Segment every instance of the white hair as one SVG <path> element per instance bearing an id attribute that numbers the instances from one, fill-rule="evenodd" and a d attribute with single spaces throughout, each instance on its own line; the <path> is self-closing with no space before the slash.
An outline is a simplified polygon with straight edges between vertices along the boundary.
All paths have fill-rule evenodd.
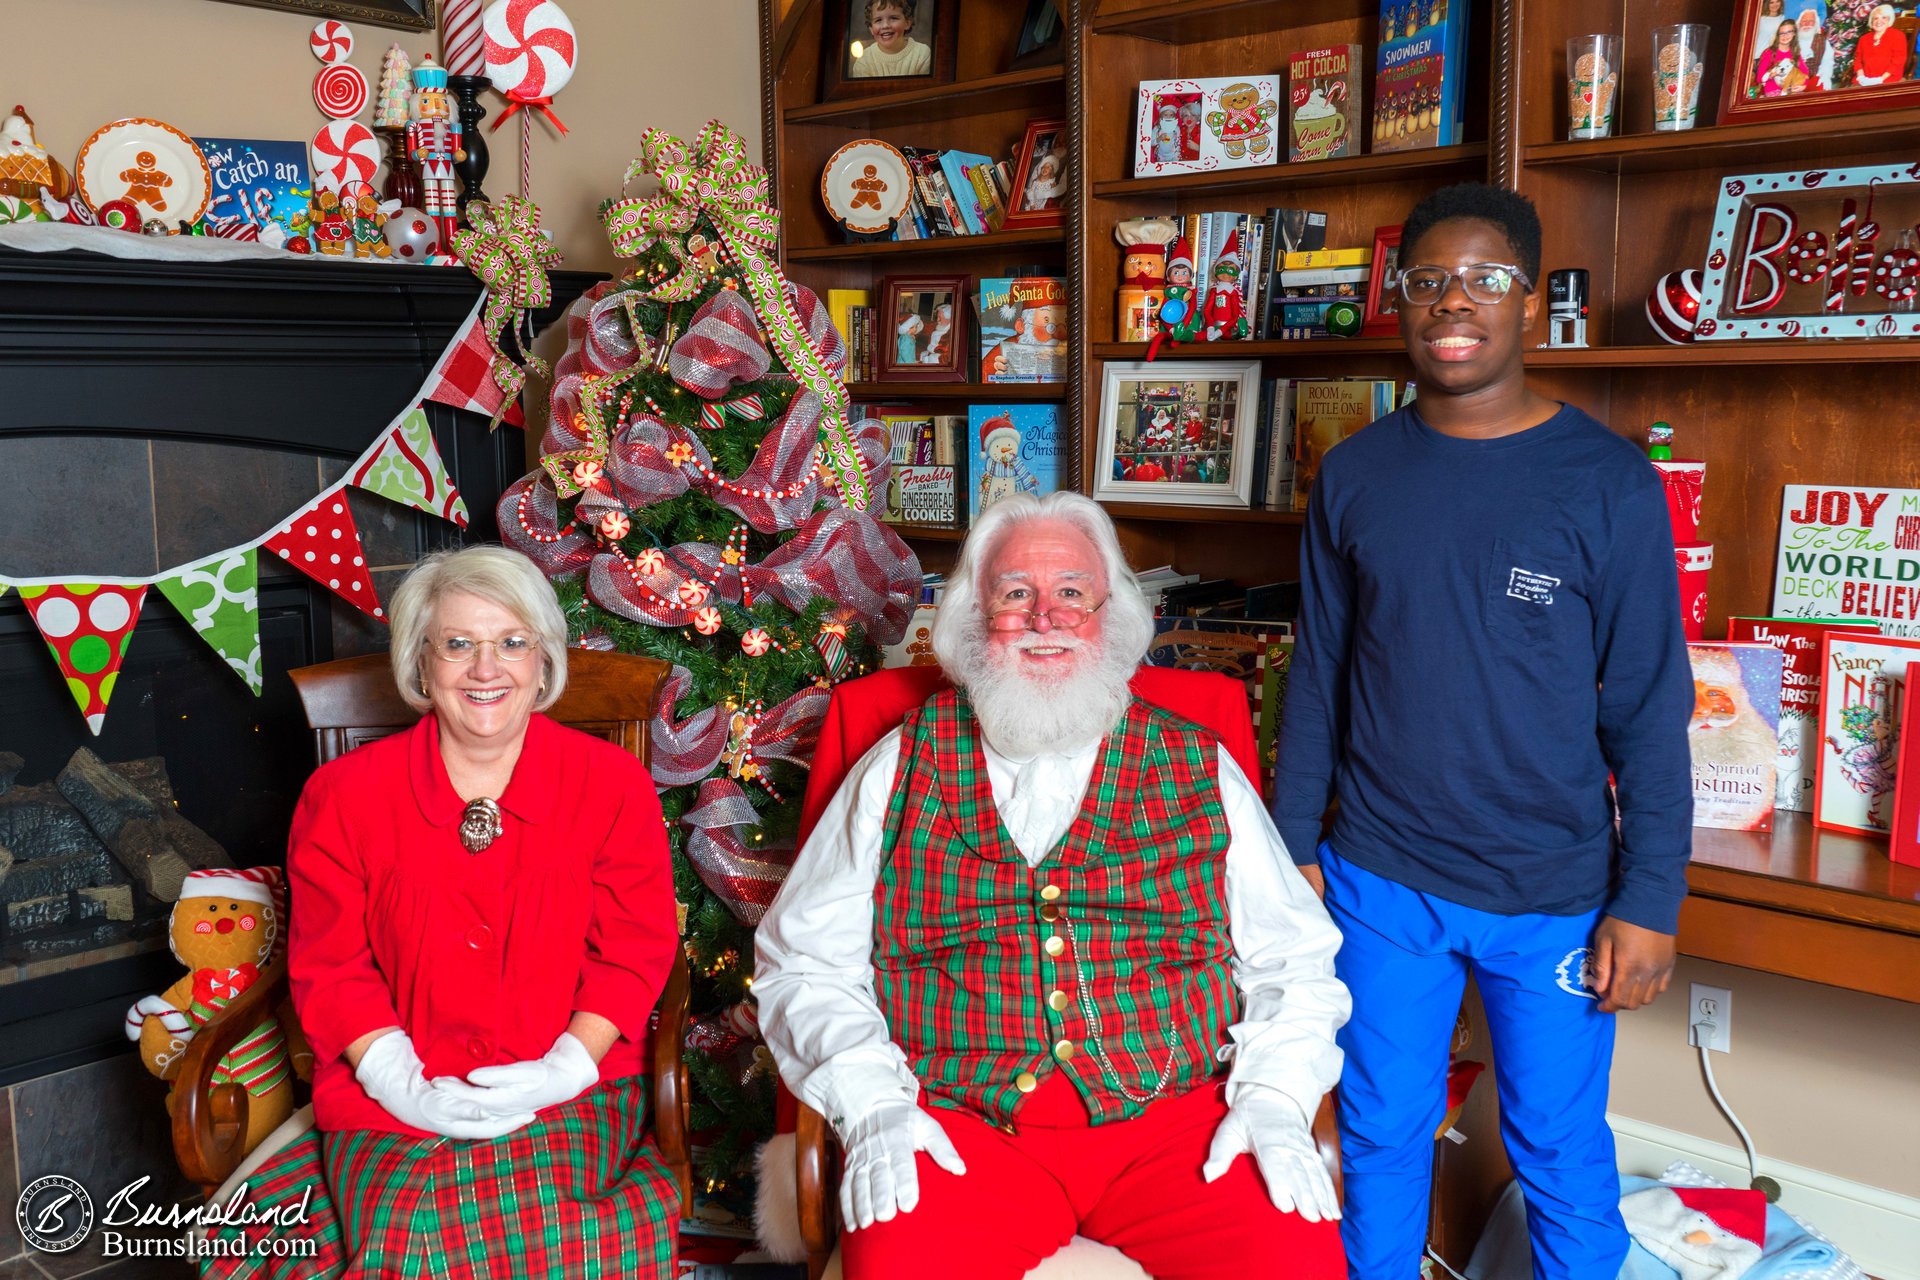
<path id="1" fill-rule="evenodd" d="M 427 637 L 439 605 L 450 595 L 467 593 L 511 611 L 536 639 L 543 666 L 543 687 L 533 708 L 542 712 L 559 700 L 567 681 L 567 624 L 553 590 L 537 566 L 521 553 L 499 546 L 476 546 L 431 554 L 410 571 L 396 591 L 389 607 L 391 638 L 390 655 L 397 689 L 408 705 L 424 713 L 432 704 L 421 691 Z"/>
<path id="2" fill-rule="evenodd" d="M 1102 738 L 1117 726 L 1130 698 L 1127 685 L 1153 638 L 1153 614 L 1121 549 L 1113 523 L 1103 508 L 1083 495 L 1063 491 L 1040 497 L 1018 495 L 999 500 L 978 519 L 961 548 L 933 626 L 932 645 L 945 673 L 965 690 L 990 742 L 1009 755 L 1030 755 L 1046 749 L 1069 749 Z M 1002 647 L 991 644 L 982 578 L 1005 538 L 1020 526 L 1038 523 L 1064 524 L 1084 534 L 1102 559 L 1109 597 L 1101 607 L 1101 653 L 1097 663 L 1039 691 L 1030 680 L 1008 678 L 1013 650 L 1036 643 L 1074 649 L 1085 643 L 1078 635 L 1063 632 L 1029 633 Z"/>

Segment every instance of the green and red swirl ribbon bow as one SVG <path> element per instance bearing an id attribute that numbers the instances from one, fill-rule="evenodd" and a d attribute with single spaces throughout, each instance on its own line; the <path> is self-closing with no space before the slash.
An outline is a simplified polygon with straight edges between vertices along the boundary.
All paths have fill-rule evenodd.
<path id="1" fill-rule="evenodd" d="M 706 273 L 688 266 L 683 240 L 705 213 L 735 260 L 772 346 L 798 381 L 821 399 L 824 454 L 848 506 L 864 511 L 872 497 L 848 423 L 848 400 L 845 386 L 814 345 L 787 292 L 786 283 L 772 256 L 778 245 L 780 213 L 771 205 L 767 172 L 748 162 L 745 141 L 716 119 L 705 126 L 692 145 L 656 127 L 643 133 L 641 156 L 628 167 L 626 182 L 644 174 L 655 177 L 662 187 L 659 195 L 612 200 L 603 210 L 603 220 L 615 255 L 636 258 L 659 243 L 683 266 L 674 277 L 651 290 L 651 296 L 670 302 L 691 300 L 706 284 Z"/>
<path id="2" fill-rule="evenodd" d="M 507 406 L 516 402 L 530 371 L 545 379 L 550 375 L 546 362 L 528 351 L 528 317 L 532 311 L 550 305 L 553 296 L 546 271 L 563 261 L 562 253 L 539 229 L 541 213 L 536 204 L 514 194 L 489 202 L 474 202 L 466 212 L 471 227 L 454 232 L 453 243 L 461 258 L 488 289 L 482 319 L 493 354 L 490 374 L 505 396 L 490 425 L 497 426 Z M 519 362 L 502 346 L 502 331 L 510 325 Z"/>

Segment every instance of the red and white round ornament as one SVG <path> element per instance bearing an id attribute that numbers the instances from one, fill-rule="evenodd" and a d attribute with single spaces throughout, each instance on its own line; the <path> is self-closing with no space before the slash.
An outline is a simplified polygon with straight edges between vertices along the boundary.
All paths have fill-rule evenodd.
<path id="1" fill-rule="evenodd" d="M 578 44 L 574 26 L 559 5 L 549 0 L 494 0 L 483 13 L 485 72 L 494 86 L 511 99 L 527 103 L 548 101 L 568 83 L 576 68 Z"/>
<path id="2" fill-rule="evenodd" d="M 682 581 L 675 594 L 680 602 L 690 607 L 704 604 L 710 593 L 706 585 L 692 579 Z"/>
<path id="3" fill-rule="evenodd" d="M 741 638 L 741 646 L 744 652 L 751 656 L 757 657 L 766 654 L 772 646 L 772 638 L 763 628 L 755 627 L 746 632 Z"/>
<path id="4" fill-rule="evenodd" d="M 718 633 L 722 626 L 722 616 L 718 608 L 710 606 L 697 609 L 692 616 L 692 625 L 701 635 L 710 636 Z"/>
<path id="5" fill-rule="evenodd" d="M 329 65 L 343 63 L 354 50 L 354 37 L 350 27 L 336 20 L 323 20 L 315 25 L 310 36 L 310 50 L 319 61 Z"/>
<path id="6" fill-rule="evenodd" d="M 1665 341 L 1677 345 L 1683 345 L 1693 340 L 1699 323 L 1702 299 L 1703 273 L 1697 269 L 1668 273 L 1657 281 L 1647 300 L 1646 315 L 1656 334 Z"/>
<path id="7" fill-rule="evenodd" d="M 335 120 L 320 128 L 309 145 L 310 168 L 315 189 L 339 192 L 351 182 L 372 182 L 381 164 L 381 150 L 373 133 L 363 124 L 350 120 Z"/>
<path id="8" fill-rule="evenodd" d="M 666 557 L 660 549 L 648 547 L 640 552 L 634 561 L 635 568 L 641 573 L 650 576 L 657 575 L 665 569 Z"/>
<path id="9" fill-rule="evenodd" d="M 612 541 L 619 541 L 627 537 L 631 530 L 631 521 L 625 513 L 620 511 L 609 511 L 601 517 L 598 527 L 602 537 Z"/>
<path id="10" fill-rule="evenodd" d="M 355 116 L 366 106 L 369 90 L 366 76 L 350 63 L 341 62 L 323 66 L 316 75 L 313 85 L 313 96 L 317 107 L 330 119 L 346 120 Z"/>
<path id="11" fill-rule="evenodd" d="M 571 472 L 572 482 L 583 489 L 592 488 L 600 481 L 604 473 L 604 468 L 601 463 L 592 459 L 583 459 L 575 464 Z"/>

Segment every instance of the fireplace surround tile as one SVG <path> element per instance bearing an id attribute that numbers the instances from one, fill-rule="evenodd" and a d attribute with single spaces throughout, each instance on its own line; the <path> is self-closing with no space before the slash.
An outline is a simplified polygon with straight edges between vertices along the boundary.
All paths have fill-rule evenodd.
<path id="1" fill-rule="evenodd" d="M 0 1259 L 13 1257 L 24 1249 L 24 1242 L 18 1230 L 12 1209 L 18 1198 L 20 1187 L 13 1127 L 11 1088 L 0 1088 Z M 4 1272 L 0 1272 L 0 1280 L 4 1280 Z"/>
<path id="2" fill-rule="evenodd" d="M 151 464 L 148 441 L 110 437 L 0 437 L 0 474 L 20 479 L 9 488 L 5 536 L 0 542 L 6 572 L 22 577 L 97 574 L 105 576 L 143 576 L 157 571 Z"/>
<path id="3" fill-rule="evenodd" d="M 182 563 L 257 536 L 315 496 L 322 484 L 315 457 L 276 450 L 188 441 L 157 440 L 153 444 L 153 470 L 160 563 L 165 566 Z"/>

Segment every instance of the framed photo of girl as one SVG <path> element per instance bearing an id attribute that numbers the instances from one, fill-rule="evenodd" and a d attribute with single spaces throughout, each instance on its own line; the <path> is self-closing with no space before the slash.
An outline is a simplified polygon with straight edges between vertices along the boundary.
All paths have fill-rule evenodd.
<path id="1" fill-rule="evenodd" d="M 1915 58 L 1920 26 L 1915 0 L 1738 0 L 1729 46 L 1729 59 L 1719 120 L 1722 124 L 1773 118 L 1807 118 L 1920 105 L 1920 78 L 1916 78 Z"/>
<path id="2" fill-rule="evenodd" d="M 877 373 L 880 380 L 894 382 L 966 382 L 971 348 L 968 325 L 969 278 L 964 276 L 888 276 L 882 282 Z"/>
<path id="3" fill-rule="evenodd" d="M 1066 120 L 1029 121 L 1017 155 L 1012 184 L 1012 199 L 1003 226 L 1004 230 L 1063 226 L 1070 167 L 1069 134 Z"/>
<path id="4" fill-rule="evenodd" d="M 952 82 L 954 72 L 959 0 L 823 0 L 824 60 L 821 80 L 823 101 L 905 90 Z"/>

